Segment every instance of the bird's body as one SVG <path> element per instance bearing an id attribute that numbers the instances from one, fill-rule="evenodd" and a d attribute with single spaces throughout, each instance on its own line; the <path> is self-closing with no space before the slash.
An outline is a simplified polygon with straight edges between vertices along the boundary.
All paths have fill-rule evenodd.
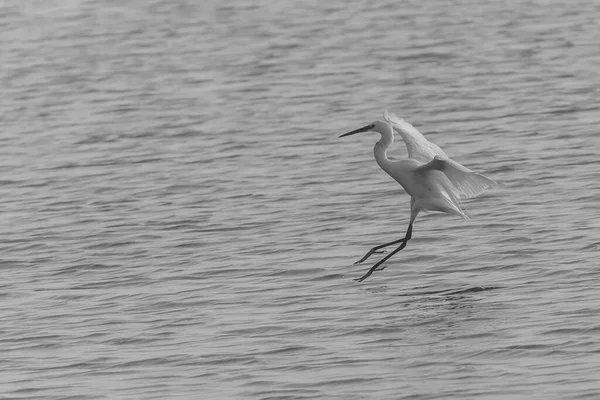
<path id="1" fill-rule="evenodd" d="M 496 182 L 467 168 L 452 160 L 436 145 L 428 141 L 419 131 L 406 121 L 384 111 L 384 118 L 387 122 L 377 121 L 364 127 L 340 136 L 346 136 L 361 132 L 374 131 L 381 133 L 381 138 L 374 147 L 374 156 L 379 166 L 403 187 L 406 192 L 411 196 L 411 215 L 408 229 L 405 238 L 374 247 L 358 263 L 362 262 L 382 248 L 394 244 L 401 243 L 399 247 L 375 265 L 362 277 L 356 280 L 360 281 L 365 279 L 378 269 L 380 265 L 396 253 L 405 247 L 412 234 L 412 225 L 420 211 L 437 211 L 468 218 L 461 207 L 460 198 L 468 198 L 477 196 L 485 190 L 497 186 Z M 393 134 L 397 130 L 407 147 L 409 159 L 393 161 L 387 157 L 387 151 L 392 145 L 394 141 Z"/>
<path id="2" fill-rule="evenodd" d="M 448 178 L 444 173 L 438 170 L 429 168 L 422 168 L 424 164 L 413 158 L 396 161 L 390 160 L 387 156 L 387 150 L 393 145 L 393 129 L 387 123 L 381 123 L 381 140 L 377 142 L 374 148 L 374 156 L 379 166 L 403 187 L 413 200 L 414 204 L 411 205 L 411 213 L 418 214 L 419 211 L 439 211 L 466 217 L 461 208 L 457 192 Z M 424 142 L 431 144 L 423 137 Z"/>

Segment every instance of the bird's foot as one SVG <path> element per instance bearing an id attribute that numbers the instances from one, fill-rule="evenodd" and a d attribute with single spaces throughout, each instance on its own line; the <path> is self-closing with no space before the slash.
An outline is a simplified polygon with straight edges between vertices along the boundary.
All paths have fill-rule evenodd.
<path id="1" fill-rule="evenodd" d="M 361 277 L 356 279 L 353 279 L 357 282 L 361 282 L 363 281 L 370 276 L 373 272 L 380 271 L 386 268 L 386 267 L 379 264 L 383 262 L 381 261 L 379 262 L 369 269 L 369 271 Z"/>
<path id="2" fill-rule="evenodd" d="M 386 253 L 386 250 L 378 250 L 367 253 L 364 257 L 353 264 L 353 265 L 357 265 L 362 263 L 368 259 L 371 255 L 376 254 L 382 254 Z"/>
<path id="3" fill-rule="evenodd" d="M 364 275 L 362 277 L 354 279 L 355 281 L 360 283 L 370 276 L 373 272 L 381 271 L 385 269 L 387 267 L 384 265 L 378 265 L 376 264 Z"/>

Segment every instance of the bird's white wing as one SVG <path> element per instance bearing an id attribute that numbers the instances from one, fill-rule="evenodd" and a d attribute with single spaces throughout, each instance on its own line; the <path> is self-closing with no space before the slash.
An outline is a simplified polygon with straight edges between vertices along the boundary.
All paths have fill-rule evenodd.
<path id="1" fill-rule="evenodd" d="M 448 156 L 436 145 L 430 142 L 412 125 L 403 119 L 398 117 L 394 114 L 390 114 L 387 110 L 384 110 L 384 118 L 401 136 L 407 148 L 409 158 L 414 159 L 420 162 L 425 163 L 431 161 L 434 157 L 438 156 L 444 159 L 448 159 Z"/>
<path id="2" fill-rule="evenodd" d="M 450 159 L 436 156 L 428 163 L 415 168 L 415 172 L 418 172 L 435 169 L 443 172 L 458 191 L 463 198 L 471 198 L 479 195 L 489 188 L 495 188 L 499 186 L 496 182 L 480 174 L 474 172 L 468 168 Z"/>
<path id="3" fill-rule="evenodd" d="M 408 151 L 409 157 L 424 164 L 416 169 L 416 171 L 424 171 L 428 169 L 436 169 L 444 172 L 454 186 L 463 198 L 471 198 L 479 195 L 489 188 L 495 188 L 499 185 L 494 181 L 465 167 L 449 158 L 442 149 L 430 142 L 413 126 L 409 123 L 393 114 L 391 114 L 384 110 L 384 118 L 402 137 L 407 147 Z"/>

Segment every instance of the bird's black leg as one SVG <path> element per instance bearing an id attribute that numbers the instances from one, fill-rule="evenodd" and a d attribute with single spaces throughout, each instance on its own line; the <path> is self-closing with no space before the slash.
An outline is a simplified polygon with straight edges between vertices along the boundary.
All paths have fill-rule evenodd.
<path id="1" fill-rule="evenodd" d="M 382 264 L 394 255 L 405 247 L 407 243 L 411 238 L 412 234 L 412 221 L 409 225 L 408 229 L 404 238 L 400 240 L 386 244 L 389 245 L 395 243 L 402 242 L 401 245 L 381 260 L 376 263 L 366 274 L 359 278 L 355 279 L 357 282 L 361 282 L 370 276 L 373 272 L 377 271 L 381 264 Z"/>
<path id="2" fill-rule="evenodd" d="M 363 262 L 369 258 L 372 254 L 384 252 L 385 251 L 378 251 L 381 249 L 385 247 L 403 242 L 406 239 L 404 238 L 397 240 L 387 243 L 373 247 L 366 255 L 356 262 L 353 264 L 355 265 L 359 264 Z"/>

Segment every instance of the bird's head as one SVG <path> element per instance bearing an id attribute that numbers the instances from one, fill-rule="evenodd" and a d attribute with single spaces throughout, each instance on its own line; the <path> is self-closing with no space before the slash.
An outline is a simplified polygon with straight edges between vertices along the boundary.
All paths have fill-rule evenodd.
<path id="1" fill-rule="evenodd" d="M 388 131 L 392 130 L 391 126 L 385 122 L 381 121 L 376 121 L 372 123 L 363 127 L 339 136 L 339 138 L 352 135 L 358 133 L 370 131 L 378 132 L 382 134 Z"/>

